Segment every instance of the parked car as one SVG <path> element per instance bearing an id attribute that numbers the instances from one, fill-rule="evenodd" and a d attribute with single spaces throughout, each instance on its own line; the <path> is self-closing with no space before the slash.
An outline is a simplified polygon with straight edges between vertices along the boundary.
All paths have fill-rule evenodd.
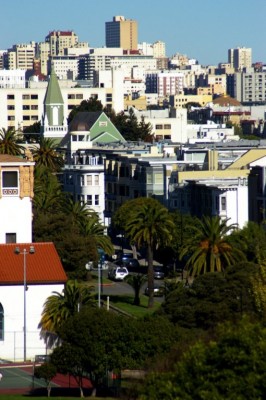
<path id="1" fill-rule="evenodd" d="M 117 281 L 122 281 L 128 274 L 128 270 L 126 267 L 122 266 L 112 266 L 114 267 L 109 267 L 108 276 L 108 278 Z"/>
<path id="2" fill-rule="evenodd" d="M 153 267 L 154 271 L 154 279 L 161 280 L 159 279 L 164 279 L 165 277 L 165 275 L 163 267 L 159 266 L 155 266 Z"/>
<path id="3" fill-rule="evenodd" d="M 162 286 L 154 286 L 154 297 L 162 297 L 164 294 L 164 287 Z M 147 295 L 148 297 L 149 293 L 149 289 L 147 286 L 145 290 L 145 295 Z"/>

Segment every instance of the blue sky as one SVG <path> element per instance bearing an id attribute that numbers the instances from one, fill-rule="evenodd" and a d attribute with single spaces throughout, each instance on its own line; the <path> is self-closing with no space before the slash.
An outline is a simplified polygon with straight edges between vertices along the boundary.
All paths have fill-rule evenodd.
<path id="1" fill-rule="evenodd" d="M 45 36 L 52 30 L 73 30 L 79 37 L 79 41 L 88 41 L 91 47 L 101 47 L 105 45 L 105 21 L 111 21 L 114 15 L 124 15 L 127 19 L 137 19 L 139 30 L 139 42 L 144 41 L 150 43 L 160 40 L 165 42 L 167 55 L 170 56 L 177 52 L 187 55 L 191 58 L 195 58 L 203 65 L 211 65 L 227 61 L 227 49 L 237 47 L 251 47 L 253 52 L 253 62 L 258 61 L 266 62 L 266 25 L 265 21 L 266 11 L 266 0 L 131 0 L 9 0 L 0 0 L 0 11 L 1 15 L 0 30 L 0 49 L 6 49 L 17 43 L 27 43 L 31 41 L 44 41 Z"/>

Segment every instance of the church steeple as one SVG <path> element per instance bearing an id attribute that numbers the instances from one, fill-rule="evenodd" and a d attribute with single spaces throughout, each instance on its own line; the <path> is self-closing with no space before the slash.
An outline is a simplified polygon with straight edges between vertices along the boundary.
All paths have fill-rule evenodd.
<path id="1" fill-rule="evenodd" d="M 50 78 L 44 100 L 44 118 L 47 117 L 49 126 L 62 126 L 64 123 L 64 103 L 57 77 L 55 73 L 53 65 L 52 64 Z"/>

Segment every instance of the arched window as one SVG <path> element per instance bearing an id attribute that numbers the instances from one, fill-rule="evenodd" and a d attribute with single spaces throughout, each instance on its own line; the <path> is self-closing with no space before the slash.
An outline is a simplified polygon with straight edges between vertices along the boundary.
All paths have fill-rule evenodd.
<path id="1" fill-rule="evenodd" d="M 2 305 L 0 302 L 0 341 L 3 341 L 4 339 L 4 310 Z"/>

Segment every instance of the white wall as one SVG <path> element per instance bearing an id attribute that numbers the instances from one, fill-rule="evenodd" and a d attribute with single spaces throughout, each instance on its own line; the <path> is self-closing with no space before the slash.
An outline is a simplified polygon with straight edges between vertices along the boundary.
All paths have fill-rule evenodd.
<path id="1" fill-rule="evenodd" d="M 24 335 L 23 331 L 24 321 L 24 285 L 18 285 L 16 286 L 2 286 L 0 292 L 0 303 L 2 304 L 4 311 L 4 340 L 0 342 L 0 352 L 1 358 L 13 361 L 22 361 L 24 352 Z M 43 340 L 40 339 L 40 329 L 37 328 L 40 321 L 44 303 L 49 296 L 55 291 L 61 293 L 64 287 L 64 284 L 57 284 L 53 285 L 28 285 L 28 289 L 26 293 L 26 327 L 27 349 L 27 360 L 33 360 L 36 354 L 46 354 L 46 346 Z"/>
<path id="2" fill-rule="evenodd" d="M 28 243 L 32 242 L 32 205 L 31 201 L 29 197 L 25 197 L 21 199 L 17 196 L 15 197 L 3 196 L 0 200 L 0 243 L 6 243 L 6 233 L 16 233 L 17 243 Z"/>

